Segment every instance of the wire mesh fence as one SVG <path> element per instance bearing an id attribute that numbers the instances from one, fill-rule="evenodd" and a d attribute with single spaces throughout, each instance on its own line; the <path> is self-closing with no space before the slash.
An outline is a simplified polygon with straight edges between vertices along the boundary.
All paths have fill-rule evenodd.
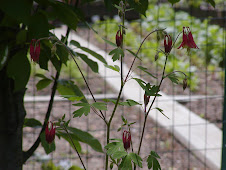
<path id="1" fill-rule="evenodd" d="M 167 28 L 166 31 L 176 39 L 178 33 L 182 31 L 183 26 L 189 26 L 200 50 L 192 51 L 188 54 L 185 50 L 174 49 L 166 70 L 169 73 L 174 70 L 179 70 L 184 72 L 189 76 L 188 80 L 189 88 L 183 91 L 182 84 L 176 85 L 167 80 L 163 82 L 161 91 L 168 96 L 172 104 L 164 113 L 172 112 L 173 113 L 170 117 L 172 125 L 168 126 L 163 126 L 159 124 L 152 119 L 148 117 L 148 123 L 145 131 L 144 144 L 142 145 L 141 156 L 147 155 L 149 150 L 154 150 L 159 154 L 161 158 L 160 162 L 162 169 L 212 169 L 216 164 L 210 165 L 207 155 L 212 151 L 214 152 L 222 149 L 219 147 L 208 148 L 209 137 L 210 132 L 209 127 L 213 125 L 221 132 L 223 121 L 222 122 L 224 86 L 224 78 L 225 67 L 224 63 L 226 47 L 226 5 L 224 1 L 220 10 L 214 10 L 205 3 L 198 9 L 192 6 L 184 9 L 179 6 L 172 8 L 169 4 L 157 2 L 150 5 L 146 17 L 140 16 L 135 20 L 131 20 L 126 23 L 127 24 L 125 46 L 135 52 L 138 48 L 140 43 L 145 35 L 149 32 L 157 28 Z M 51 120 L 57 120 L 65 114 L 67 119 L 72 119 L 69 125 L 87 131 L 100 140 L 103 147 L 106 143 L 106 126 L 96 115 L 91 112 L 88 117 L 72 118 L 72 113 L 76 108 L 71 105 L 74 103 L 64 100 L 59 100 L 54 103 L 53 110 L 51 116 Z M 61 139 L 56 138 L 56 151 L 47 156 L 44 151 L 40 146 L 24 167 L 24 169 L 45 169 L 47 164 L 50 166 L 49 160 L 56 166 L 60 166 L 66 169 L 72 165 L 80 165 L 79 159 L 70 145 Z M 105 59 L 112 48 L 103 41 L 101 41 L 100 35 L 112 41 L 113 41 L 118 28 L 118 17 L 110 18 L 106 16 L 93 16 L 87 10 L 87 14 L 91 16 L 92 26 L 99 34 L 98 35 L 84 25 L 80 26 L 75 34 L 77 34 L 90 44 L 97 46 L 100 50 L 106 52 Z M 114 119 L 112 127 L 112 138 L 121 138 L 121 132 L 116 131 L 121 125 L 121 115 L 126 116 L 130 122 L 136 122 L 132 128 L 132 137 L 134 149 L 137 150 L 143 124 L 144 114 L 141 108 L 124 107 L 120 106 Z M 161 41 L 164 37 L 155 34 L 144 44 L 139 55 L 142 60 L 137 61 L 135 66 L 141 65 L 146 67 L 158 77 L 160 76 L 164 61 L 163 57 L 160 53 L 157 61 L 155 61 L 156 49 L 164 47 Z M 117 91 L 108 81 L 107 73 L 103 73 L 104 76 L 94 73 L 81 61 L 78 61 L 82 68 L 93 92 L 101 100 L 105 98 L 113 98 L 117 97 Z M 47 100 L 36 99 L 37 96 L 49 96 L 51 88 L 41 91 L 37 91 L 35 86 L 38 80 L 35 76 L 29 81 L 28 91 L 28 95 L 33 96 L 33 100 L 26 101 L 27 116 L 43 121 L 48 105 Z M 85 161 L 87 169 L 104 169 L 104 154 L 96 152 L 88 145 L 82 144 L 82 157 Z M 68 61 L 68 68 L 64 68 L 61 78 L 68 79 L 75 81 L 77 85 L 82 87 L 84 94 L 90 95 L 73 61 Z M 202 149 L 193 147 L 192 138 L 193 128 L 200 128 L 203 122 L 193 123 L 193 114 L 204 120 L 205 133 L 201 134 L 203 137 L 205 145 Z M 24 150 L 28 149 L 35 141 L 39 133 L 40 129 L 30 128 L 24 128 Z M 177 106 L 178 102 L 190 111 L 187 118 L 188 123 L 184 124 L 179 124 L 175 123 L 178 110 Z M 181 140 L 178 136 L 175 130 L 179 126 L 183 127 L 188 127 L 188 132 L 189 140 Z M 137 69 L 132 70 L 142 78 L 153 84 L 161 81 L 152 79 Z M 133 58 L 129 53 L 125 56 L 124 61 L 128 68 Z M 113 104 L 108 104 L 108 111 L 105 112 L 106 118 L 113 109 Z M 32 74 L 39 73 L 40 70 L 34 65 Z M 166 100 L 159 97 L 157 101 L 157 106 Z M 53 68 L 46 76 L 50 76 L 56 74 Z M 158 111 L 153 110 L 151 114 L 156 115 L 157 119 L 159 114 Z M 211 16 L 213 11 L 217 12 L 218 16 Z M 143 103 L 143 98 L 140 98 L 136 101 Z M 86 9 L 92 8 L 93 4 L 89 4 Z M 199 157 L 198 151 L 206 156 Z M 180 42 L 177 42 L 175 47 L 178 47 Z M 220 144 L 221 141 L 214 141 Z M 115 78 L 120 80 L 120 76 Z M 169 121 L 166 117 L 164 121 Z M 143 169 L 147 169 L 146 164 Z M 140 88 L 140 93 L 143 93 Z"/>

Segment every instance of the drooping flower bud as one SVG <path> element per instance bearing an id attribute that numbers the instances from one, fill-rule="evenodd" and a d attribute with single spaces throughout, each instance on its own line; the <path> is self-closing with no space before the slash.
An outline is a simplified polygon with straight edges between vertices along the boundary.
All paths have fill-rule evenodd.
<path id="1" fill-rule="evenodd" d="M 129 149 L 130 147 L 131 139 L 131 135 L 129 131 L 124 130 L 123 135 L 122 139 L 123 137 L 123 142 L 125 150 Z"/>
<path id="2" fill-rule="evenodd" d="M 48 122 L 45 129 L 45 135 L 47 143 L 51 144 L 54 140 L 55 138 L 55 127 L 53 127 L 53 123 L 51 121 L 50 124 L 51 122 L 51 127 L 49 131 L 49 122 Z"/>
<path id="3" fill-rule="evenodd" d="M 165 53 L 170 53 L 171 49 L 172 49 L 172 39 L 170 35 L 166 34 L 164 40 Z"/>
<path id="4" fill-rule="evenodd" d="M 39 61 L 40 49 L 40 41 L 35 39 L 32 39 L 31 43 L 30 44 L 30 53 L 31 59 L 35 62 Z"/>
<path id="5" fill-rule="evenodd" d="M 182 47 L 183 48 L 187 48 L 189 52 L 190 47 L 191 48 L 194 48 L 199 49 L 195 42 L 194 41 L 192 34 L 189 27 L 183 27 L 183 40 L 179 47 L 178 48 L 178 49 Z"/>
<path id="6" fill-rule="evenodd" d="M 183 90 L 185 90 L 187 86 L 187 79 L 186 77 L 183 81 Z"/>
<path id="7" fill-rule="evenodd" d="M 120 47 L 122 43 L 122 34 L 120 30 L 118 30 L 116 34 L 116 43 L 118 47 Z"/>
<path id="8" fill-rule="evenodd" d="M 145 109 L 148 104 L 150 99 L 150 96 L 147 96 L 145 93 L 144 96 L 144 103 Z"/>

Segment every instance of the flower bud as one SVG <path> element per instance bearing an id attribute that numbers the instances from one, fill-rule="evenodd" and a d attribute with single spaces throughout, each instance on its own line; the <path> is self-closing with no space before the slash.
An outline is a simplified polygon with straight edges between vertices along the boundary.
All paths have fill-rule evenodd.
<path id="1" fill-rule="evenodd" d="M 144 103 L 145 107 L 148 105 L 150 98 L 151 97 L 144 94 Z"/>
<path id="2" fill-rule="evenodd" d="M 159 51 L 157 51 L 155 55 L 155 61 L 157 61 L 159 57 Z"/>
<path id="3" fill-rule="evenodd" d="M 49 122 L 48 122 L 45 129 L 45 134 L 46 140 L 48 144 L 51 144 L 55 138 L 55 128 L 56 130 L 55 126 L 53 129 L 53 124 L 54 123 L 50 122 L 51 123 L 51 127 L 49 130 Z"/>
<path id="4" fill-rule="evenodd" d="M 130 147 L 131 139 L 131 135 L 129 131 L 124 130 L 123 135 L 122 139 L 123 137 L 123 143 L 125 150 L 129 149 Z"/>
<path id="5" fill-rule="evenodd" d="M 118 30 L 116 34 L 116 43 L 118 47 L 120 47 L 122 43 L 122 34 L 120 30 Z"/>
<path id="6" fill-rule="evenodd" d="M 183 81 L 183 90 L 185 90 L 187 86 L 187 79 L 186 77 Z"/>
<path id="7" fill-rule="evenodd" d="M 170 35 L 166 34 L 164 40 L 165 53 L 170 53 L 170 52 L 172 48 L 172 40 Z"/>
<path id="8" fill-rule="evenodd" d="M 35 62 L 39 61 L 40 49 L 40 41 L 35 39 L 32 39 L 31 43 L 30 44 L 30 53 L 31 59 Z"/>

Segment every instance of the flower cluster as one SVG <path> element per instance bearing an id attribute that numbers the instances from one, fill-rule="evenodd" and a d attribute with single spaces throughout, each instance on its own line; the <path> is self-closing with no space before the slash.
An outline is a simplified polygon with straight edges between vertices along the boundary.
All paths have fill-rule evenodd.
<path id="1" fill-rule="evenodd" d="M 53 127 L 53 124 L 54 123 L 50 122 L 51 123 L 51 127 L 49 131 L 49 122 L 48 122 L 45 129 L 45 135 L 47 143 L 51 144 L 54 140 L 55 138 L 55 129 L 57 128 Z"/>

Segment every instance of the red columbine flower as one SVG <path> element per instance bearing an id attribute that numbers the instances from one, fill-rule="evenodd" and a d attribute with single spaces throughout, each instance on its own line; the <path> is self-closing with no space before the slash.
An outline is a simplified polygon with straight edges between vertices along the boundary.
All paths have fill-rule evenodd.
<path id="1" fill-rule="evenodd" d="M 172 49 L 172 39 L 170 35 L 166 34 L 164 40 L 165 53 L 170 53 L 171 49 Z"/>
<path id="2" fill-rule="evenodd" d="M 195 43 L 191 32 L 189 27 L 183 27 L 183 40 L 179 47 L 178 48 L 178 49 L 181 48 L 181 47 L 190 49 L 191 48 L 195 48 L 199 49 Z"/>
<path id="3" fill-rule="evenodd" d="M 46 140 L 50 145 L 52 143 L 55 138 L 55 126 L 53 129 L 53 124 L 54 123 L 50 122 L 51 123 L 51 127 L 49 131 L 49 122 L 48 122 L 45 129 L 45 134 Z"/>
<path id="4" fill-rule="evenodd" d="M 129 131 L 124 130 L 123 135 L 123 142 L 125 150 L 129 149 L 130 147 L 131 139 L 131 135 Z"/>
<path id="5" fill-rule="evenodd" d="M 122 34 L 120 30 L 118 30 L 116 34 L 116 43 L 118 47 L 121 46 L 122 40 Z"/>
<path id="6" fill-rule="evenodd" d="M 32 40 L 30 44 L 30 53 L 31 59 L 35 62 L 37 62 L 39 60 L 40 50 L 40 41 L 35 39 L 32 39 Z"/>

